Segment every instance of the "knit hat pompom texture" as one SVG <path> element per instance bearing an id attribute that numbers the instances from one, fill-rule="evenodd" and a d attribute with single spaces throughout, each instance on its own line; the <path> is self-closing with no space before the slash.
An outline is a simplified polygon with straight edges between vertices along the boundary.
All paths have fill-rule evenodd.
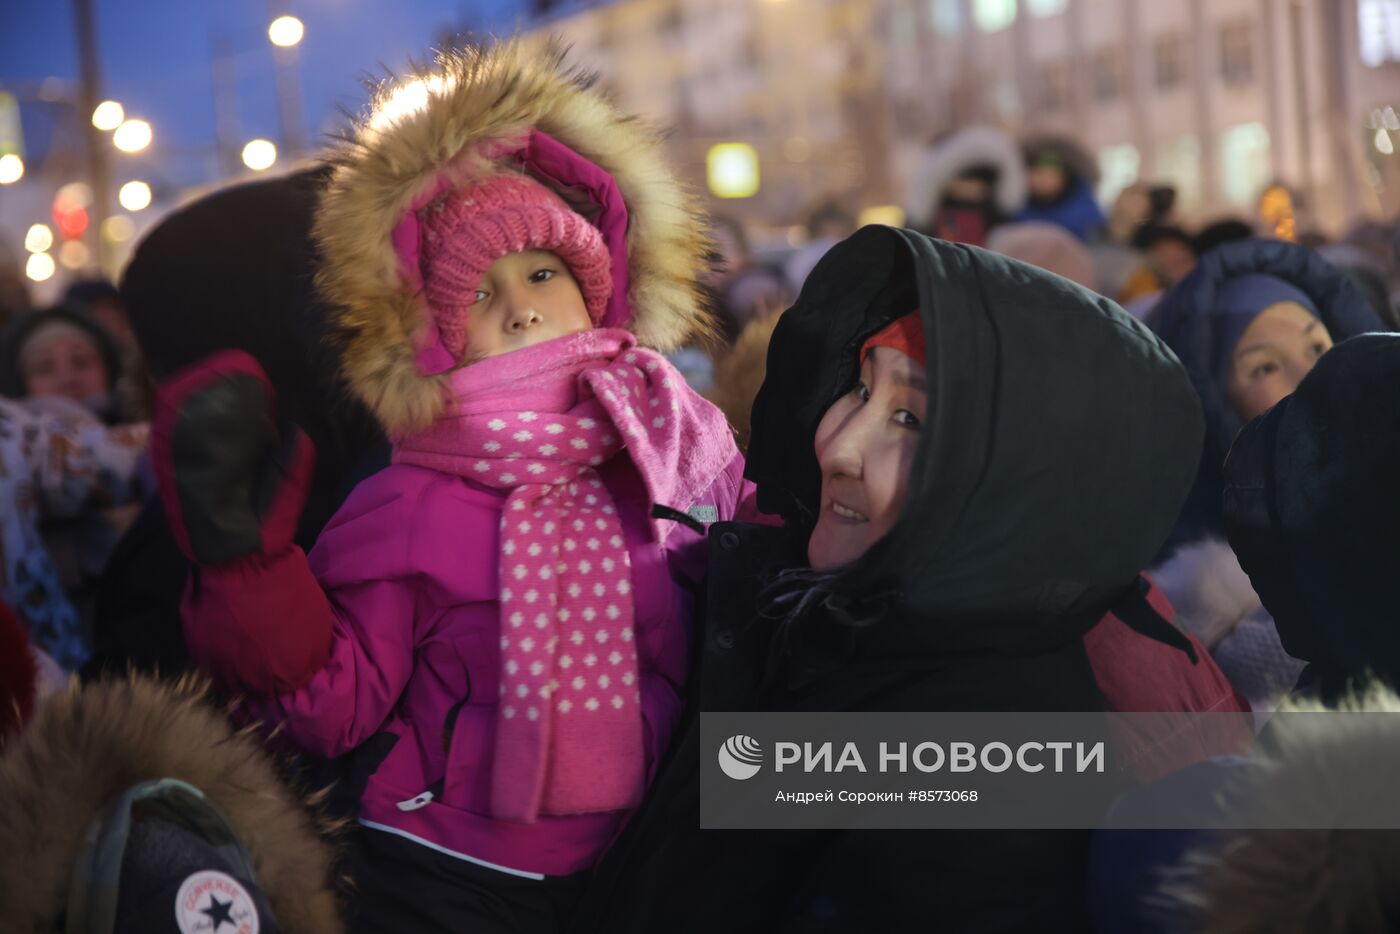
<path id="1" fill-rule="evenodd" d="M 612 289 L 610 255 L 598 230 L 549 189 L 524 174 L 495 174 L 467 187 L 451 191 L 427 204 L 419 213 L 425 241 L 421 256 L 424 294 L 446 349 L 458 359 L 466 349 L 465 325 L 478 287 L 492 264 L 508 254 L 535 249 L 552 252 L 568 265 L 579 287 L 594 325 L 603 317 Z"/>

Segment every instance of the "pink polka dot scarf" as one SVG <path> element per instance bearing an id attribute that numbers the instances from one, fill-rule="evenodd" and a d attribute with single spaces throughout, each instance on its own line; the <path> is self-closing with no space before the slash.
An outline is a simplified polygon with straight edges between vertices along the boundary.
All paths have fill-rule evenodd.
<path id="1" fill-rule="evenodd" d="M 595 330 L 554 340 L 470 365 L 449 377 L 455 404 L 426 431 L 397 441 L 393 461 L 440 469 L 509 492 L 502 515 L 500 542 L 500 692 L 492 773 L 492 813 L 499 818 L 529 822 L 544 814 L 570 814 L 627 809 L 639 803 L 644 787 L 645 765 L 630 561 L 616 507 L 595 468 L 625 449 L 637 467 L 652 501 L 684 510 L 695 502 L 737 453 L 721 413 L 691 390 L 661 355 L 635 346 L 633 335 L 621 330 Z M 661 540 L 675 523 L 652 519 L 652 533 Z"/>

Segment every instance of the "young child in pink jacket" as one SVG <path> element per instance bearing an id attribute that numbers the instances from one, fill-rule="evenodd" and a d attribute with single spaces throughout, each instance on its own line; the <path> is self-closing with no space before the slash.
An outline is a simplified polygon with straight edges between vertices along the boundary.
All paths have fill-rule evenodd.
<path id="1" fill-rule="evenodd" d="M 320 286 L 341 311 L 343 367 L 352 389 L 376 411 L 394 443 L 392 465 L 359 485 L 305 557 L 289 540 L 311 452 L 293 431 L 271 437 L 272 392 L 252 358 L 230 351 L 179 375 L 163 388 L 156 430 L 165 499 L 177 537 L 198 565 L 184 599 L 185 630 L 191 653 L 224 687 L 249 693 L 249 708 L 306 750 L 330 757 L 356 749 L 377 762 L 360 799 L 355 922 L 361 930 L 554 930 L 561 926 L 585 876 L 640 801 L 684 704 L 692 588 L 703 574 L 703 525 L 734 517 L 743 465 L 722 414 L 693 392 L 659 352 L 702 324 L 694 280 L 704 261 L 704 239 L 687 198 L 660 161 L 655 137 L 547 60 L 507 47 L 444 57 L 435 72 L 388 89 L 336 161 L 316 226 L 325 264 Z M 234 463 L 251 464 L 252 480 L 222 475 Z"/>

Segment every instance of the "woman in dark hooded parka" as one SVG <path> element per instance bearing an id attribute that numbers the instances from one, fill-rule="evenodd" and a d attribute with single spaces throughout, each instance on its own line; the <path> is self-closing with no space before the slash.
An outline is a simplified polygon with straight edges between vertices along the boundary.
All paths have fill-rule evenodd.
<path id="1" fill-rule="evenodd" d="M 1178 622 L 1207 645 L 1225 673 L 1261 715 L 1273 710 L 1303 667 L 1280 646 L 1274 626 L 1226 543 L 1221 504 L 1221 465 L 1240 426 L 1289 394 L 1332 345 L 1362 332 L 1382 330 L 1382 324 L 1350 281 L 1311 250 L 1283 242 L 1253 240 L 1223 245 L 1202 258 L 1196 269 L 1161 300 L 1152 325 L 1183 362 L 1201 401 L 1207 427 L 1196 483 L 1152 574 L 1178 611 Z"/>
<path id="2" fill-rule="evenodd" d="M 696 632 L 693 705 L 645 803 L 604 862 L 574 929 L 584 931 L 910 930 L 929 926 L 961 931 L 1085 930 L 1084 873 L 1087 832 L 699 831 L 698 712 L 718 710 L 865 711 L 1097 711 L 1105 706 L 1082 642 L 1086 630 L 1137 591 L 1138 571 L 1159 548 L 1190 485 L 1201 429 L 1199 407 L 1177 360 L 1157 338 L 1107 300 L 1053 275 L 995 254 L 891 228 L 866 227 L 832 250 L 816 267 L 796 305 L 780 319 L 769 354 L 767 378 L 754 406 L 747 476 L 757 483 L 759 508 L 782 517 L 784 527 L 728 523 L 712 526 L 706 604 Z"/>
<path id="3" fill-rule="evenodd" d="M 1395 570 L 1400 562 L 1400 493 L 1395 484 L 1396 465 L 1400 463 L 1400 334 L 1370 334 L 1348 340 L 1327 354 L 1295 391 L 1242 430 L 1225 464 L 1224 508 L 1230 543 L 1291 655 L 1308 663 L 1296 687 L 1330 705 L 1372 673 L 1392 690 L 1400 688 L 1400 628 L 1397 624 Z"/>

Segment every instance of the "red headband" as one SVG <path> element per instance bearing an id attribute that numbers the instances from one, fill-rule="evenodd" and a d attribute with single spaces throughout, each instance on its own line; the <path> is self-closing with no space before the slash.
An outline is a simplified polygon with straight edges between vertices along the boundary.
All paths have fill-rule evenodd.
<path id="1" fill-rule="evenodd" d="M 914 311 L 896 319 L 867 340 L 861 349 L 860 360 L 862 366 L 871 349 L 878 346 L 888 347 L 899 351 L 926 366 L 926 347 L 921 315 L 919 309 Z"/>

